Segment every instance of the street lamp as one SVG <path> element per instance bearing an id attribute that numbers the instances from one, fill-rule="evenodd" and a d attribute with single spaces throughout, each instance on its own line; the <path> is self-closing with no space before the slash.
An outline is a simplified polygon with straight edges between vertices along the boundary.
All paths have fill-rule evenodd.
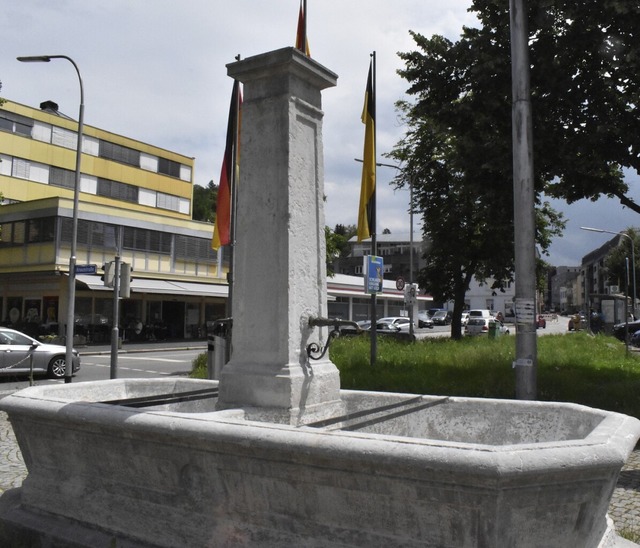
<path id="1" fill-rule="evenodd" d="M 410 216 L 410 254 L 409 277 L 409 283 L 413 284 L 414 280 L 413 275 L 413 256 L 414 252 L 413 239 L 414 226 L 413 221 L 413 181 L 411 177 L 409 180 L 410 200 L 410 206 L 409 210 Z M 410 316 L 409 331 L 411 336 L 414 336 L 413 315 L 413 307 L 410 307 Z M 381 163 L 376 163 L 376 166 L 393 168 L 397 170 L 401 170 L 400 166 L 391 164 Z M 358 162 L 364 162 L 360 159 L 356 158 L 354 160 Z"/>
<path id="2" fill-rule="evenodd" d="M 631 251 L 632 269 L 633 291 L 632 310 L 634 318 L 636 317 L 636 267 L 634 247 L 634 243 L 633 240 L 629 234 L 623 232 L 619 232 L 611 231 L 603 229 L 588 227 L 579 227 L 583 230 L 595 232 L 600 233 L 605 233 L 615 235 L 619 235 L 628 238 L 630 243 Z"/>
<path id="3" fill-rule="evenodd" d="M 73 347 L 75 320 L 75 298 L 77 242 L 80 175 L 82 144 L 84 108 L 84 99 L 83 84 L 79 69 L 73 59 L 65 55 L 41 55 L 37 56 L 16 57 L 19 62 L 49 62 L 53 59 L 65 59 L 71 63 L 75 69 L 78 77 L 80 89 L 80 99 L 78 123 L 74 190 L 71 250 L 69 261 L 69 269 L 68 308 L 66 332 L 65 383 L 71 383 L 72 379 Z"/>

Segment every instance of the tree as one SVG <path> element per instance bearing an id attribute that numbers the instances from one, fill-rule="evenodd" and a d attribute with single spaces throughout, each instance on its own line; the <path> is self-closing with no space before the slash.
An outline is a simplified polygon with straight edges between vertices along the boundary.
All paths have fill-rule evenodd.
<path id="1" fill-rule="evenodd" d="M 417 204 L 424 214 L 426 234 L 434 244 L 420 277 L 437 299 L 454 298 L 454 321 L 451 335 L 456 335 L 456 311 L 461 308 L 463 290 L 471 276 L 505 280 L 511 278 L 513 255 L 511 160 L 511 80 L 509 18 L 509 4 L 500 0 L 474 0 L 472 7 L 480 22 L 479 28 L 464 28 L 460 40 L 454 43 L 438 35 L 429 39 L 412 32 L 419 50 L 400 54 L 407 67 L 399 72 L 410 84 L 408 91 L 415 101 L 398 103 L 407 120 L 408 133 L 390 155 L 405 164 L 396 182 L 400 186 L 413 179 Z M 551 238 L 563 229 L 563 218 L 540 199 L 544 194 L 571 202 L 585 198 L 596 200 L 600 195 L 617 196 L 624 205 L 640 212 L 640 207 L 628 197 L 622 169 L 640 167 L 638 106 L 640 98 L 640 44 L 636 38 L 640 28 L 640 5 L 622 0 L 585 0 L 581 2 L 532 0 L 528 3 L 534 136 L 534 173 L 538 212 L 537 242 L 544 254 Z"/>
<path id="2" fill-rule="evenodd" d="M 408 132 L 389 155 L 404 166 L 396 182 L 400 187 L 411 180 L 414 190 L 414 208 L 423 214 L 423 234 L 432 244 L 425 257 L 426 263 L 417 276 L 420 286 L 427 288 L 437 302 L 453 300 L 452 337 L 459 338 L 462 334 L 460 317 L 464 306 L 464 298 L 473 277 L 480 281 L 493 278 L 492 290 L 501 290 L 513 277 L 513 194 L 512 186 L 510 105 L 507 94 L 510 84 L 508 72 L 501 81 L 485 82 L 475 76 L 488 61 L 482 48 L 475 48 L 464 39 L 455 44 L 439 36 L 429 39 L 412 32 L 420 51 L 400 54 L 407 66 L 399 73 L 412 84 L 407 92 L 415 97 L 415 102 L 402 101 L 397 104 L 405 117 Z M 539 203 L 539 242 L 545 250 L 561 221 L 561 215 L 553 211 L 548 204 Z M 496 88 L 503 88 L 504 94 L 493 97 Z"/>
<path id="3" fill-rule="evenodd" d="M 206 188 L 199 185 L 194 185 L 193 208 L 193 213 L 192 218 L 195 220 L 209 222 L 213 223 L 215 219 L 215 214 L 217 203 L 217 198 L 218 186 L 214 184 L 211 180 Z"/>
<path id="4" fill-rule="evenodd" d="M 628 187 L 623 178 L 623 167 L 638 171 L 640 164 L 640 124 L 637 111 L 640 98 L 640 3 L 623 0 L 584 0 L 580 2 L 537 0 L 528 0 L 531 72 L 531 88 L 534 126 L 534 164 L 540 185 L 538 189 L 570 203 L 584 198 L 594 200 L 602 195 L 616 196 L 622 204 L 640 213 L 640 207 L 627 195 Z M 478 14 L 481 25 L 479 29 L 464 29 L 462 40 L 464 47 L 477 48 L 483 63 L 469 68 L 475 71 L 472 91 L 482 87 L 494 103 L 506 105 L 503 99 L 510 97 L 510 90 L 501 85 L 509 78 L 509 5 L 501 0 L 475 0 L 471 9 Z M 491 81 L 496 85 L 491 93 Z"/>
<path id="5" fill-rule="evenodd" d="M 326 258 L 327 272 L 329 276 L 333 276 L 334 272 L 333 267 L 334 259 L 347 257 L 350 252 L 349 239 L 356 235 L 358 228 L 354 225 L 348 225 L 336 224 L 334 231 L 329 227 L 325 227 L 326 249 Z"/>

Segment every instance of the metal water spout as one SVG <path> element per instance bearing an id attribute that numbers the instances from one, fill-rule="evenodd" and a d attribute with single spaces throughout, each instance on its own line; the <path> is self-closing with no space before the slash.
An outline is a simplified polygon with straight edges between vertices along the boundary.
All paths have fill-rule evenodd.
<path id="1" fill-rule="evenodd" d="M 354 321 L 335 318 L 327 318 L 313 317 L 309 319 L 309 325 L 312 327 L 333 327 L 332 331 L 329 332 L 326 344 L 324 345 L 314 342 L 307 344 L 307 355 L 310 359 L 317 360 L 322 359 L 328 350 L 331 342 L 341 334 L 340 327 L 350 327 L 354 328 L 356 333 L 360 333 L 363 331 L 358 324 Z"/>

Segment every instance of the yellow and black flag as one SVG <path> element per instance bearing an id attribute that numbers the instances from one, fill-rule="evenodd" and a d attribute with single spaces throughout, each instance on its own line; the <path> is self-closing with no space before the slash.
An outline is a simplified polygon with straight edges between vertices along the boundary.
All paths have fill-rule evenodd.
<path id="1" fill-rule="evenodd" d="M 375 213 L 376 159 L 375 103 L 375 52 L 370 63 L 362 117 L 362 121 L 365 125 L 365 133 L 361 187 L 357 231 L 357 241 L 359 242 L 370 237 L 375 231 Z"/>

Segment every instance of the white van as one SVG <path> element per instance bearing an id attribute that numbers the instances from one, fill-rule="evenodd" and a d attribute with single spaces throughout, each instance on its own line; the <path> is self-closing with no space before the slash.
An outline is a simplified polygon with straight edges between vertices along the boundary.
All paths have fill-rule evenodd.
<path id="1" fill-rule="evenodd" d="M 469 318 L 470 320 L 476 318 L 492 318 L 493 316 L 490 310 L 486 309 L 474 309 L 469 311 Z"/>

